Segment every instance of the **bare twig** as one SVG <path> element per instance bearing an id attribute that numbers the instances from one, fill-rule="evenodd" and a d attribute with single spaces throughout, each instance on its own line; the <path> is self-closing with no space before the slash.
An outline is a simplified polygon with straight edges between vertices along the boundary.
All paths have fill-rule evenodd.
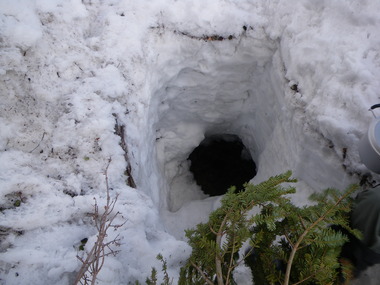
<path id="1" fill-rule="evenodd" d="M 111 162 L 110 158 L 104 174 L 105 175 L 106 191 L 106 204 L 104 207 L 104 212 L 100 215 L 98 205 L 96 199 L 94 198 L 95 201 L 93 218 L 95 222 L 95 225 L 98 231 L 97 239 L 95 243 L 85 259 L 78 256 L 76 257 L 81 261 L 82 265 L 78 273 L 74 284 L 89 284 L 94 285 L 97 277 L 105 262 L 105 257 L 111 254 L 115 256 L 119 251 L 112 249 L 111 245 L 120 246 L 118 234 L 112 241 L 106 242 L 107 233 L 110 228 L 114 228 L 116 229 L 122 226 L 123 224 L 117 225 L 113 224 L 114 219 L 121 213 L 118 212 L 112 215 L 118 198 L 118 194 L 116 198 L 111 200 L 110 195 L 110 189 L 108 181 L 108 169 Z"/>
<path id="2" fill-rule="evenodd" d="M 45 135 L 46 135 L 46 131 L 45 133 L 44 131 L 41 139 L 35 148 L 34 148 L 30 151 L 28 152 L 31 153 L 38 148 L 43 140 Z"/>

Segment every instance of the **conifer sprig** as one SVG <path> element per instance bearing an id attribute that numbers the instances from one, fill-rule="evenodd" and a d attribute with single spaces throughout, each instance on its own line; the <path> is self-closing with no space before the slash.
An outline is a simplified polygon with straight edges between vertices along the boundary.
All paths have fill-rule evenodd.
<path id="1" fill-rule="evenodd" d="M 328 189 L 320 193 L 313 194 L 310 198 L 314 205 L 299 208 L 290 202 L 289 195 L 295 193 L 295 188 L 291 186 L 296 180 L 291 178 L 291 171 L 272 177 L 258 185 L 246 184 L 245 191 L 237 193 L 232 187 L 221 200 L 221 206 L 210 214 L 209 221 L 198 225 L 195 229 L 187 230 L 186 235 L 193 250 L 188 262 L 181 270 L 179 284 L 183 285 L 198 284 L 211 284 L 225 285 L 236 284 L 233 277 L 234 269 L 249 257 L 255 283 L 264 285 L 277 283 L 287 285 L 291 282 L 295 284 L 335 284 L 340 266 L 338 259 L 341 247 L 347 239 L 341 232 L 333 230 L 330 226 L 335 225 L 342 227 L 354 235 L 359 236 L 358 232 L 350 228 L 348 219 L 352 201 L 349 197 L 355 190 L 357 186 L 352 186 L 343 192 L 333 189 Z M 251 247 L 245 255 L 239 254 L 243 245 L 247 240 L 251 240 Z M 254 215 L 251 211 L 254 207 L 262 210 Z M 344 275 L 348 269 L 343 265 L 342 271 Z"/>
<path id="2" fill-rule="evenodd" d="M 353 185 L 347 189 L 341 196 L 338 190 L 332 189 L 328 189 L 321 193 L 312 195 L 311 199 L 320 203 L 315 207 L 303 208 L 309 210 L 310 208 L 315 210 L 321 208 L 322 212 L 316 211 L 312 213 L 309 211 L 304 211 L 311 216 L 315 216 L 315 214 L 322 213 L 315 221 L 311 220 L 309 225 L 304 230 L 298 238 L 291 251 L 288 260 L 285 274 L 284 285 L 288 285 L 290 280 L 290 275 L 295 255 L 300 248 L 302 243 L 306 240 L 307 241 L 306 245 L 311 245 L 328 250 L 329 247 L 341 246 L 346 239 L 339 233 L 333 231 L 333 230 L 326 228 L 326 223 L 330 222 L 334 224 L 343 226 L 355 234 L 358 235 L 356 231 L 351 230 L 348 225 L 347 215 L 342 217 L 341 213 L 347 213 L 351 208 L 347 199 L 356 189 L 358 187 Z M 322 222 L 324 224 L 322 228 L 318 227 Z M 303 222 L 302 217 L 300 217 L 300 222 Z M 312 239 L 306 239 L 309 235 Z M 323 267 L 317 270 L 322 271 Z M 336 264 L 334 268 L 338 265 Z"/>
<path id="3" fill-rule="evenodd" d="M 185 231 L 193 250 L 192 254 L 187 264 L 183 269 L 181 275 L 182 284 L 203 284 L 205 280 L 209 284 L 214 284 L 214 280 L 220 285 L 234 284 L 232 275 L 235 268 L 242 262 L 244 257 L 239 259 L 238 253 L 244 242 L 248 240 L 252 234 L 250 228 L 254 223 L 262 219 L 268 221 L 274 217 L 251 217 L 247 214 L 256 206 L 264 207 L 270 204 L 279 205 L 290 201 L 284 196 L 294 193 L 295 189 L 291 187 L 281 187 L 280 183 L 291 183 L 297 181 L 291 178 L 291 171 L 275 176 L 260 184 L 254 185 L 249 184 L 245 185 L 245 191 L 239 193 L 235 193 L 235 189 L 231 188 L 221 200 L 221 207 L 211 213 L 208 223 L 197 225 L 196 229 Z"/>

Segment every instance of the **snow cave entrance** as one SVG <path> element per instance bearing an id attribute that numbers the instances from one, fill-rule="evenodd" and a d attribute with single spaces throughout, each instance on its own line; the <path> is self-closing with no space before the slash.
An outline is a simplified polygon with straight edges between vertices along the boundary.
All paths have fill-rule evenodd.
<path id="1" fill-rule="evenodd" d="M 172 213 L 177 213 L 191 212 L 190 208 L 208 207 L 202 215 L 206 217 L 215 198 L 225 194 L 230 186 L 236 186 L 240 191 L 243 184 L 257 178 L 267 177 L 267 169 L 273 167 L 273 163 L 265 158 L 266 152 L 272 150 L 273 134 L 279 122 L 285 122 L 282 117 L 284 110 L 282 99 L 283 95 L 276 92 L 283 92 L 283 81 L 278 79 L 278 75 L 283 76 L 273 65 L 274 49 L 255 41 L 260 45 L 256 47 L 252 42 L 243 53 L 220 54 L 205 64 L 203 56 L 186 61 L 167 72 L 162 72 L 168 63 L 158 66 L 157 72 L 153 78 L 159 85 L 154 85 L 150 107 L 150 118 L 154 118 L 153 130 L 155 138 L 152 151 L 156 153 L 157 163 L 148 176 L 151 182 L 147 187 L 158 190 L 150 192 L 153 200 L 157 202 L 160 210 L 166 210 Z M 209 162 L 210 156 L 214 156 L 226 162 Z M 282 157 L 281 149 L 275 149 L 275 157 Z M 284 135 L 282 144 L 286 143 L 286 135 Z M 146 167 L 152 167 L 147 162 Z"/>
<path id="2" fill-rule="evenodd" d="M 140 164 L 144 179 L 140 180 L 158 207 L 170 232 L 180 236 L 184 230 L 178 228 L 178 223 L 184 228 L 190 228 L 207 217 L 230 186 L 236 186 L 239 191 L 246 182 L 258 183 L 266 179 L 271 175 L 283 172 L 289 160 L 283 156 L 291 156 L 292 152 L 287 150 L 295 145 L 288 140 L 294 136 L 289 130 L 292 114 L 287 111 L 284 92 L 294 92 L 284 77 L 283 63 L 276 43 L 268 39 L 252 39 L 247 37 L 240 42 L 226 41 L 218 43 L 206 43 L 188 38 L 171 49 L 164 45 L 157 60 L 151 68 L 149 92 L 150 96 L 148 122 L 151 131 L 147 132 L 145 142 L 148 146 L 144 161 Z M 210 156 L 219 158 L 209 163 Z"/>
<path id="3" fill-rule="evenodd" d="M 148 130 L 145 134 L 143 142 L 146 147 L 139 167 L 141 175 L 139 181 L 157 206 L 166 228 L 172 234 L 180 239 L 184 238 L 184 229 L 192 228 L 198 223 L 207 221 L 209 214 L 219 206 L 220 198 L 232 184 L 240 188 L 243 182 L 256 184 L 266 180 L 270 177 L 290 169 L 296 174 L 302 189 L 295 197 L 295 201 L 304 202 L 313 190 L 334 185 L 341 186 L 341 177 L 347 177 L 344 170 L 327 181 L 331 184 L 321 186 L 322 172 L 316 173 L 314 169 L 323 169 L 324 173 L 335 173 L 340 161 L 331 164 L 330 149 L 315 136 L 304 136 L 308 126 L 302 119 L 304 115 L 302 95 L 297 82 L 290 80 L 283 57 L 287 55 L 286 47 L 255 30 L 252 34 L 237 41 L 205 42 L 186 37 L 178 37 L 175 45 L 166 45 L 164 40 L 158 49 L 157 56 L 150 67 L 149 86 L 146 90 L 150 99 L 147 120 Z M 246 172 L 242 178 L 226 182 L 223 178 L 234 171 L 221 169 L 219 174 L 213 174 L 221 167 L 235 164 L 230 162 L 208 162 L 210 156 L 226 159 L 233 148 L 240 148 L 240 155 L 236 162 L 245 165 L 236 167 L 241 172 Z"/>
<path id="4" fill-rule="evenodd" d="M 211 196 L 217 196 L 225 194 L 231 186 L 235 186 L 237 191 L 243 190 L 243 185 L 251 180 L 256 174 L 256 165 L 251 156 L 250 152 L 244 145 L 242 141 L 237 135 L 229 134 L 216 134 L 205 138 L 191 153 L 188 158 L 191 162 L 190 171 L 193 175 L 196 182 L 201 188 L 204 193 Z"/>

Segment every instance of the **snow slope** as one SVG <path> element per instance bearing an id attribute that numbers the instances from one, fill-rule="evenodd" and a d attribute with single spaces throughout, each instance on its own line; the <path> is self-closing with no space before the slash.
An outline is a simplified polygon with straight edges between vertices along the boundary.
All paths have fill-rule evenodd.
<path id="1" fill-rule="evenodd" d="M 118 256 L 109 256 L 99 277 L 99 284 L 127 284 L 136 280 L 144 281 L 152 266 L 161 267 L 154 257 L 160 252 L 168 259 L 169 272 L 174 278 L 190 251 L 184 239 L 183 230 L 207 219 L 208 213 L 218 205 L 218 197 L 205 197 L 189 174 L 187 156 L 208 134 L 237 133 L 249 149 L 259 169 L 254 184 L 291 168 L 299 181 L 299 192 L 294 198 L 295 203 L 306 203 L 309 193 L 328 187 L 344 188 L 369 173 L 358 157 L 357 144 L 373 117 L 367 108 L 379 102 L 380 55 L 379 4 L 374 1 L 259 1 L 229 0 L 208 1 L 196 0 L 171 1 L 31 0 L 1 0 L 0 5 L 0 151 L 0 242 L 0 279 L 3 284 L 70 284 L 81 264 L 76 257 L 81 240 L 89 237 L 88 251 L 97 234 L 88 214 L 93 211 L 94 199 L 101 205 L 105 203 L 105 170 L 108 159 L 112 159 L 108 173 L 113 198 L 119 194 L 116 210 L 121 213 L 117 222 L 126 223 L 108 236 L 110 241 L 119 233 L 122 242 Z M 130 164 L 137 189 L 126 186 L 124 150 L 120 146 L 121 138 L 114 132 L 115 122 L 124 126 Z M 376 270 L 363 275 L 366 284 L 376 284 Z M 249 277 L 242 276 L 240 283 L 245 285 Z M 373 175 L 369 180 L 379 181 L 379 176 Z"/>

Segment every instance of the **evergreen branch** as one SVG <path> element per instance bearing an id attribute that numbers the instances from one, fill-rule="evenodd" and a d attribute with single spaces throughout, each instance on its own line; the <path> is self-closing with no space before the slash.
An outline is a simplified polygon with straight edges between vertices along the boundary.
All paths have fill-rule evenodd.
<path id="1" fill-rule="evenodd" d="M 227 221 L 228 213 L 227 213 L 224 218 L 221 224 L 218 232 L 216 236 L 216 245 L 217 249 L 215 257 L 216 271 L 218 285 L 224 285 L 223 279 L 222 268 L 222 262 L 221 258 L 219 254 L 221 246 L 221 242 L 223 234 L 223 230 L 225 225 Z"/>
<path id="2" fill-rule="evenodd" d="M 284 235 L 287 241 L 293 249 L 294 245 L 294 244 L 290 238 L 287 232 L 288 231 L 284 231 Z"/>
<path id="3" fill-rule="evenodd" d="M 211 225 L 210 224 L 209 228 L 211 232 L 215 235 L 219 234 L 213 229 Z"/>
<path id="4" fill-rule="evenodd" d="M 250 247 L 249 251 L 247 252 L 246 253 L 242 258 L 237 264 L 236 266 L 239 266 L 241 263 L 242 262 L 253 253 L 254 249 L 254 247 Z"/>
<path id="5" fill-rule="evenodd" d="M 299 219 L 302 226 L 305 231 L 306 229 L 306 227 L 302 218 L 298 213 L 298 215 Z"/>
<path id="6" fill-rule="evenodd" d="M 328 208 L 326 212 L 325 212 L 304 231 L 298 239 L 291 252 L 288 261 L 286 270 L 285 275 L 284 285 L 288 285 L 289 283 L 290 278 L 290 274 L 293 262 L 295 255 L 298 250 L 300 245 L 305 238 L 310 232 L 312 230 L 321 222 L 326 219 L 326 218 L 330 213 L 331 212 L 335 210 L 337 206 L 355 190 L 354 186 L 350 188 L 350 191 L 348 191 L 341 196 L 330 208 Z"/>
<path id="7" fill-rule="evenodd" d="M 232 189 L 222 198 L 220 207 L 210 214 L 209 221 L 204 224 L 200 224 L 193 230 L 187 230 L 186 234 L 193 251 L 187 263 L 181 270 L 182 285 L 196 284 L 219 285 L 229 285 L 234 284 L 233 271 L 244 261 L 250 266 L 255 284 L 276 284 L 287 285 L 291 282 L 303 283 L 332 284 L 337 277 L 336 270 L 339 266 L 337 259 L 339 253 L 339 249 L 345 241 L 345 236 L 336 234 L 330 229 L 328 225 L 340 225 L 351 233 L 351 229 L 348 222 L 348 216 L 351 206 L 351 199 L 346 199 L 356 188 L 347 189 L 342 195 L 339 190 L 329 189 L 315 194 L 311 199 L 316 203 L 312 206 L 296 207 L 286 195 L 295 193 L 295 187 L 280 187 L 281 183 L 294 182 L 290 178 L 291 172 L 284 174 L 272 177 L 257 185 L 245 184 L 245 191 L 235 193 Z M 252 246 L 251 250 L 239 258 L 237 255 L 243 243 L 251 237 Z M 261 208 L 261 212 L 252 216 L 247 214 L 255 206 Z M 247 258 L 254 250 L 255 254 L 252 260 Z M 279 266 L 286 266 L 285 271 L 279 270 Z M 290 272 L 293 273 L 290 281 Z"/>
<path id="8" fill-rule="evenodd" d="M 192 266 L 200 273 L 202 277 L 206 282 L 206 283 L 210 285 L 214 285 L 214 284 L 204 273 L 200 267 L 196 265 L 193 261 L 190 261 Z"/>
<path id="9" fill-rule="evenodd" d="M 301 246 L 301 244 L 298 248 L 298 250 L 300 250 L 309 246 L 311 244 L 307 243 L 306 244 Z"/>
<path id="10" fill-rule="evenodd" d="M 302 283 L 317 275 L 318 273 L 323 271 L 325 269 L 321 268 L 323 269 L 320 269 L 316 272 L 315 272 L 302 280 L 299 281 L 291 285 L 297 285 Z"/>
<path id="11" fill-rule="evenodd" d="M 326 215 L 327 215 L 329 211 L 326 213 L 325 213 L 308 228 L 303 232 L 292 249 L 292 250 L 289 257 L 285 274 L 285 280 L 284 285 L 288 285 L 289 284 L 290 274 L 291 269 L 294 258 L 296 253 L 299 249 L 300 245 L 304 239 L 314 227 L 322 221 L 324 220 L 325 216 Z"/>
<path id="12" fill-rule="evenodd" d="M 229 283 L 229 281 L 230 275 L 231 273 L 234 268 L 233 264 L 233 260 L 235 251 L 235 234 L 233 235 L 232 244 L 232 248 L 231 253 L 230 260 L 229 264 L 228 269 L 226 280 L 226 285 L 230 284 Z"/>

